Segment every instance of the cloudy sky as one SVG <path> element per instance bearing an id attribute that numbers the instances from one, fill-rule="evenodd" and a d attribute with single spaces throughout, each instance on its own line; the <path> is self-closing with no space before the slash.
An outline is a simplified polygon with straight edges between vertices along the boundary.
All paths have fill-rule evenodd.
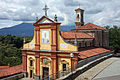
<path id="1" fill-rule="evenodd" d="M 75 12 L 74 10 L 79 7 L 79 3 L 81 8 L 85 10 L 84 17 L 84 22 L 86 23 L 90 22 L 96 24 L 100 26 L 110 25 L 115 25 L 120 26 L 120 0 L 0 0 L 0 28 L 13 26 L 14 25 L 20 24 L 24 22 L 34 23 L 35 19 L 37 15 L 40 19 L 44 14 L 44 11 L 42 10 L 44 7 L 46 3 L 50 9 L 48 11 L 48 17 L 53 18 L 56 13 L 58 17 L 58 21 L 62 23 L 62 25 L 74 25 L 75 19 Z"/>

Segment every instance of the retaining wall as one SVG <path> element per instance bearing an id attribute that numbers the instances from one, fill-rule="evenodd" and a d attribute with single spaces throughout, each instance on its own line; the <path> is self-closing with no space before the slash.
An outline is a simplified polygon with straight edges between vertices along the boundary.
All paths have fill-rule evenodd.
<path id="1" fill-rule="evenodd" d="M 58 79 L 61 80 L 73 80 L 78 76 L 89 69 L 101 62 L 113 56 L 113 55 L 112 51 L 111 53 L 105 53 L 104 55 L 104 53 L 101 55 L 92 57 L 82 61 L 83 62 L 79 62 L 79 65 L 77 66 L 79 66 L 76 70 L 72 72 L 67 75 L 60 78 Z"/>

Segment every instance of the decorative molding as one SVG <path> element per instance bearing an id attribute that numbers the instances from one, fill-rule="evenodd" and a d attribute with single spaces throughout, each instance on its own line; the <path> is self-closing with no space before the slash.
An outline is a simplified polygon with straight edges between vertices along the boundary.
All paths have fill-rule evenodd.
<path id="1" fill-rule="evenodd" d="M 27 52 L 25 53 L 31 54 L 35 54 L 35 52 Z"/>
<path id="2" fill-rule="evenodd" d="M 52 59 L 49 57 L 40 57 L 40 59 L 46 58 L 47 59 L 51 61 Z"/>
<path id="3" fill-rule="evenodd" d="M 50 56 L 52 54 L 48 53 L 40 53 L 40 55 L 49 55 Z"/>
<path id="4" fill-rule="evenodd" d="M 61 60 L 61 63 L 64 64 L 69 64 L 69 62 L 65 60 Z"/>
<path id="5" fill-rule="evenodd" d="M 30 60 L 36 61 L 31 57 L 29 57 L 29 61 Z"/>

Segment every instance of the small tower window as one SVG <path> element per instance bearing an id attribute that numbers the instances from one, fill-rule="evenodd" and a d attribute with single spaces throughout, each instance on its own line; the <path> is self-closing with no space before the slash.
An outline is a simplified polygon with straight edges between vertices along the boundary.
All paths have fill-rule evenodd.
<path id="1" fill-rule="evenodd" d="M 77 19 L 76 17 L 77 21 L 79 21 L 80 16 L 81 15 L 77 14 Z"/>
<path id="2" fill-rule="evenodd" d="M 77 14 L 77 18 L 79 18 L 79 14 Z"/>

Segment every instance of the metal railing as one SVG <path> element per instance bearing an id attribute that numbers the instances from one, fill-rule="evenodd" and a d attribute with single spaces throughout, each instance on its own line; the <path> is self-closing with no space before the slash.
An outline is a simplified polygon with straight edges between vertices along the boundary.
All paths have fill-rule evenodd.
<path id="1" fill-rule="evenodd" d="M 77 64 L 73 65 L 71 66 L 73 67 L 70 66 L 66 68 L 65 69 L 52 74 L 48 76 L 41 79 L 42 80 L 54 80 L 64 76 L 75 70 L 77 68 Z"/>

